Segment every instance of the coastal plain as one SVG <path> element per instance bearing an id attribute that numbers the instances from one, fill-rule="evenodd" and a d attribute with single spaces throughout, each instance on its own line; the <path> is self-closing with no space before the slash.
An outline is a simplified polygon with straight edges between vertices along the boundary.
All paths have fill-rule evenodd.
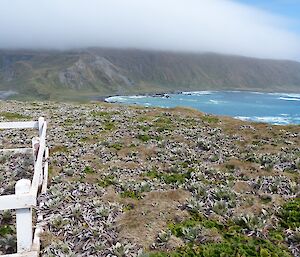
<path id="1" fill-rule="evenodd" d="M 281 126 L 243 121 L 223 116 L 211 116 L 189 108 L 147 108 L 95 102 L 84 104 L 67 103 L 0 101 L 0 121 L 34 120 L 43 115 L 49 124 L 47 141 L 50 149 L 49 191 L 38 200 L 44 205 L 34 211 L 38 214 L 43 214 L 42 256 L 200 256 L 206 257 L 213 256 L 300 256 L 300 125 Z M 22 177 L 30 177 L 31 165 L 30 156 L 18 155 L 0 155 L 0 196 L 13 192 L 16 180 Z M 0 212 L 0 253 L 9 253 L 15 251 L 15 212 Z M 33 132 L 25 130 L 17 131 L 9 130 L 0 132 L 0 148 L 30 147 Z"/>

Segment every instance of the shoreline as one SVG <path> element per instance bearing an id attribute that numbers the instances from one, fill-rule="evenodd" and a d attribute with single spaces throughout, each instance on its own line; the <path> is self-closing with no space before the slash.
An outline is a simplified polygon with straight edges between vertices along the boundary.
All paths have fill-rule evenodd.
<path id="1" fill-rule="evenodd" d="M 246 93 L 261 94 L 276 95 L 280 95 L 284 96 L 293 95 L 296 97 L 300 97 L 300 92 L 293 91 L 289 92 L 265 91 L 259 91 L 245 90 L 230 89 L 226 90 L 206 90 L 186 91 L 169 91 L 158 93 L 148 93 L 128 94 L 121 94 L 123 95 L 117 94 L 106 96 L 100 96 L 98 97 L 100 102 L 105 101 L 103 102 L 113 103 L 115 102 L 111 102 L 107 101 L 107 99 L 115 97 L 137 97 L 141 96 L 146 97 L 160 97 L 164 98 L 166 96 L 178 94 L 190 95 L 198 93 L 204 93 L 208 92 L 213 93 L 225 92 L 240 93 Z"/>
<path id="2" fill-rule="evenodd" d="M 105 98 L 104 102 L 129 105 L 138 105 L 146 108 L 149 107 L 155 107 L 170 108 L 180 106 L 191 108 L 203 112 L 214 115 L 225 115 L 240 120 L 261 123 L 266 123 L 276 125 L 300 125 L 300 113 L 296 112 L 300 98 L 300 94 L 296 93 L 278 92 L 261 92 L 253 91 L 224 90 L 220 91 L 188 91 L 165 94 L 144 94 L 124 96 L 117 95 Z M 246 101 L 240 101 L 239 94 L 245 94 L 245 96 L 241 96 Z M 234 105 L 240 106 L 240 110 L 235 110 Z M 161 98 L 161 100 L 157 100 L 156 98 Z M 182 94 L 182 98 L 178 96 Z M 233 96 L 231 98 L 231 92 Z"/>

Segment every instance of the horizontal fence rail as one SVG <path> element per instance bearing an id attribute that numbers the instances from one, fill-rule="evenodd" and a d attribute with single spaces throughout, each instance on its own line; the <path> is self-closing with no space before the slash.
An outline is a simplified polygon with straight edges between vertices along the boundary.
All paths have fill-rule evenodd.
<path id="1" fill-rule="evenodd" d="M 31 121 L 27 122 L 1 122 L 0 125 L 0 129 L 35 129 L 39 128 L 39 122 Z"/>
<path id="2" fill-rule="evenodd" d="M 38 137 L 32 138 L 32 148 L 0 149 L 0 153 L 5 153 L 12 154 L 19 153 L 32 154 L 34 165 L 33 176 L 32 180 L 26 179 L 21 179 L 16 183 L 15 190 L 15 194 L 0 196 L 0 210 L 16 210 L 16 221 L 17 243 L 17 253 L 5 255 L 0 255 L 0 257 L 35 257 L 39 256 L 40 244 L 39 234 L 43 229 L 37 225 L 35 230 L 33 233 L 32 212 L 32 208 L 37 206 L 37 197 L 40 192 L 45 193 L 47 189 L 48 171 L 48 164 L 49 150 L 46 144 L 47 123 L 42 116 L 37 121 L 23 122 L 0 122 L 0 131 L 3 129 L 38 129 Z M 38 216 L 38 220 L 42 220 L 42 216 Z"/>
<path id="3" fill-rule="evenodd" d="M 32 148 L 20 148 L 18 149 L 0 149 L 0 153 L 22 153 L 24 154 L 32 152 Z"/>

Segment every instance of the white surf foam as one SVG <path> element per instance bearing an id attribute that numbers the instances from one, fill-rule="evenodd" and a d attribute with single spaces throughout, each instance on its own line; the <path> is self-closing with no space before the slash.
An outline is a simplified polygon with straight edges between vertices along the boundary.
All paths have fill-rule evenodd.
<path id="1" fill-rule="evenodd" d="M 300 98 L 300 94 L 294 93 L 267 93 L 265 94 L 271 95 L 283 97 Z"/>
<path id="2" fill-rule="evenodd" d="M 290 122 L 289 118 L 285 117 L 274 116 L 270 116 L 268 117 L 256 117 L 254 118 L 258 121 L 269 123 L 278 124 L 289 124 Z"/>
<path id="3" fill-rule="evenodd" d="M 263 117 L 257 116 L 235 116 L 235 118 L 245 121 L 252 121 L 257 122 L 270 123 L 276 125 L 283 125 L 290 124 L 292 123 L 290 117 L 271 116 L 261 116 Z"/>
<path id="4" fill-rule="evenodd" d="M 233 118 L 239 119 L 245 121 L 250 121 L 253 119 L 251 117 L 245 116 L 236 116 Z"/>
<path id="5" fill-rule="evenodd" d="M 277 99 L 289 101 L 300 101 L 300 98 L 290 97 L 281 97 L 277 98 Z"/>
<path id="6" fill-rule="evenodd" d="M 246 92 L 248 93 L 261 95 L 266 94 L 262 92 L 252 91 L 254 92 Z"/>
<path id="7" fill-rule="evenodd" d="M 111 97 L 105 98 L 105 101 L 108 102 L 122 102 L 126 101 L 126 98 L 128 97 L 124 96 L 113 96 Z"/>
<path id="8" fill-rule="evenodd" d="M 210 95 L 214 93 L 214 91 L 185 91 L 187 92 L 182 92 L 183 95 L 197 95 L 195 96 L 200 95 Z"/>
<path id="9" fill-rule="evenodd" d="M 214 100 L 210 99 L 212 100 L 209 100 L 209 103 L 214 104 L 218 105 L 216 104 L 222 104 L 226 103 L 226 101 Z"/>
<path id="10" fill-rule="evenodd" d="M 140 96 L 137 95 L 133 96 L 129 96 L 126 98 L 133 99 L 142 99 L 148 97 L 146 96 Z"/>

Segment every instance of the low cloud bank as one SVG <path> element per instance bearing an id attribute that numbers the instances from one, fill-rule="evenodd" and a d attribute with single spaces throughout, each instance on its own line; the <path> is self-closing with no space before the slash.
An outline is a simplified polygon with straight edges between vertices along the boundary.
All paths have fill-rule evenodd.
<path id="1" fill-rule="evenodd" d="M 266 58 L 291 59 L 300 60 L 300 36 L 288 30 L 289 21 L 254 8 L 227 0 L 106 0 L 0 0 L 0 48 L 50 48 L 59 49 L 80 48 L 96 46 L 103 47 L 134 48 L 162 50 L 202 52 L 216 52 Z"/>

